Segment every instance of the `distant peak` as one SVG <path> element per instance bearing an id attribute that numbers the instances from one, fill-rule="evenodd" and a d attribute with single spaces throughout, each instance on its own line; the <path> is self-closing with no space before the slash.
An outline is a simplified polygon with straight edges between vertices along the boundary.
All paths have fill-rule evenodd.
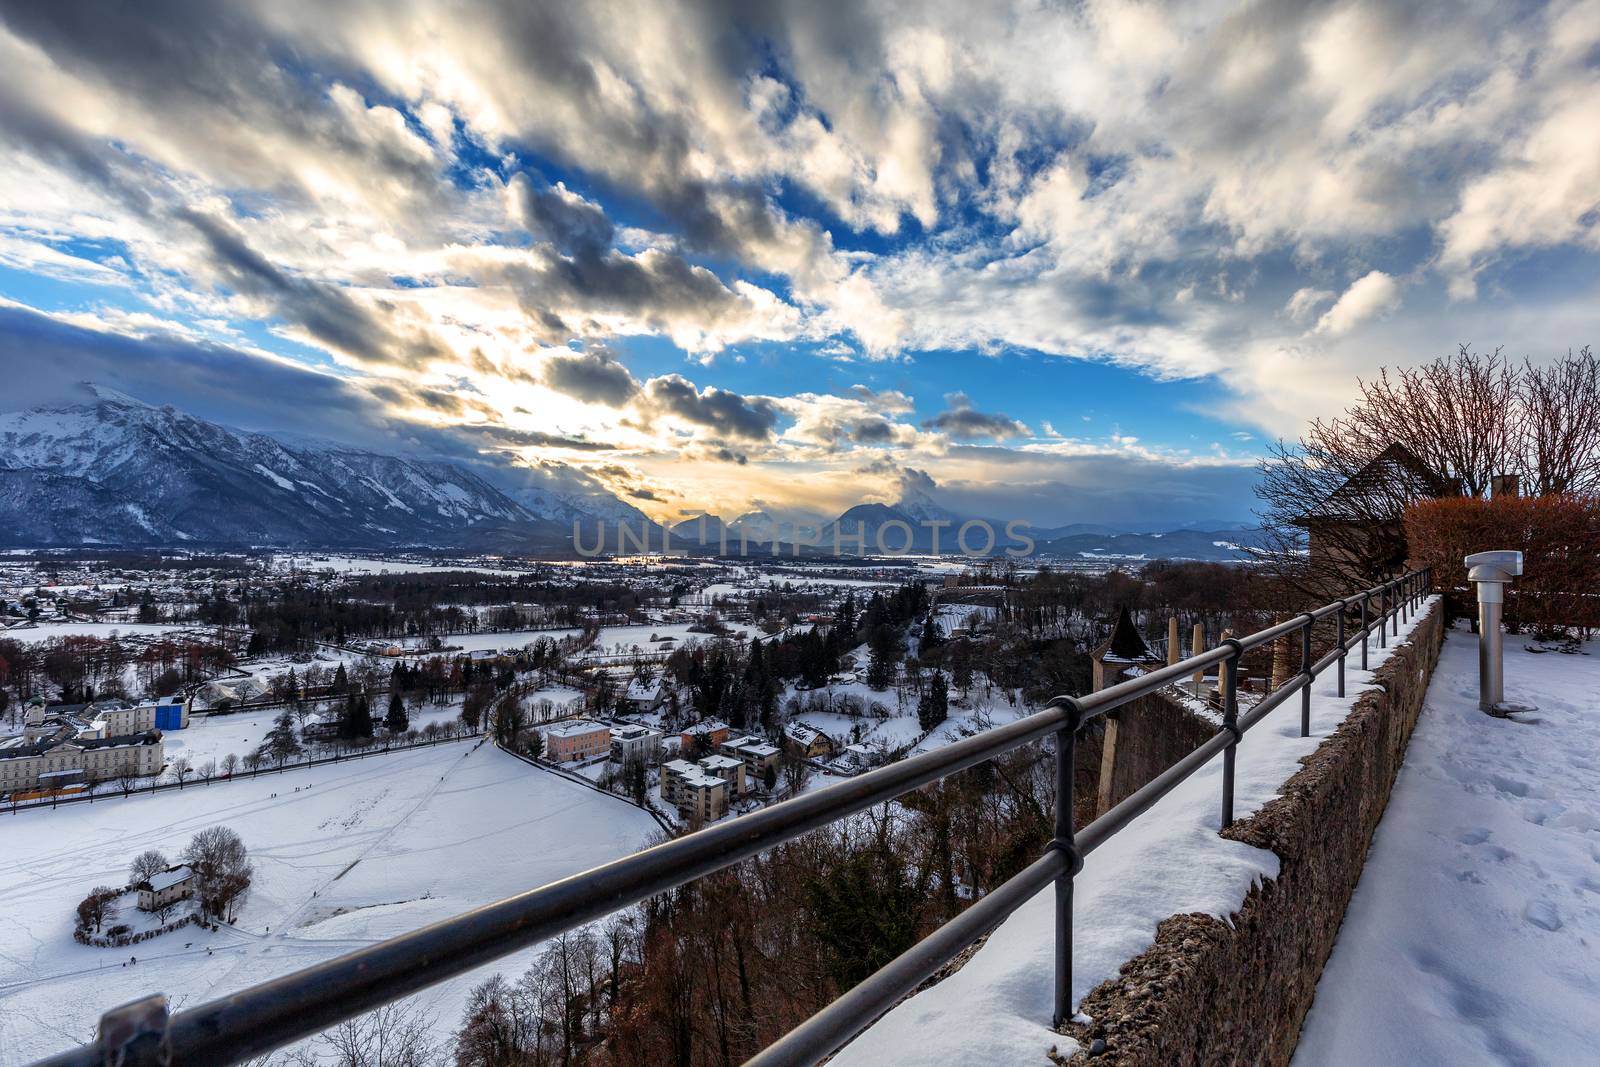
<path id="1" fill-rule="evenodd" d="M 99 402 L 122 406 L 149 409 L 153 410 L 155 406 L 115 389 L 86 380 L 80 382 L 78 388 L 88 396 Z"/>

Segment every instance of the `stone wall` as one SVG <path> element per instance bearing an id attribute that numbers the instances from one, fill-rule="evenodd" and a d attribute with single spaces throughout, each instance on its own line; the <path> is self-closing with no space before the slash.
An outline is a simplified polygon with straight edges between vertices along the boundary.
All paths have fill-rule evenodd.
<path id="1" fill-rule="evenodd" d="M 1281 862 L 1280 876 L 1253 889 L 1230 925 L 1203 914 L 1177 915 L 1161 923 L 1154 946 L 1122 967 L 1120 976 L 1093 989 L 1079 1008 L 1092 1022 L 1069 1027 L 1084 1048 L 1072 1061 L 1122 1065 L 1287 1064 L 1364 862 L 1412 733 L 1443 637 L 1442 613 L 1435 602 L 1409 637 L 1376 672 L 1380 687 L 1360 695 L 1346 721 L 1308 757 L 1277 798 L 1224 832 L 1225 836 L 1276 852 Z"/>
<path id="2" fill-rule="evenodd" d="M 1182 703 L 1162 691 L 1136 699 L 1109 716 L 1105 734 L 1114 738 L 1112 765 L 1109 782 L 1099 781 L 1101 801 L 1098 814 L 1121 801 L 1211 738 L 1220 726 L 1188 710 Z M 1102 779 L 1106 776 L 1103 763 L 1096 777 Z"/>

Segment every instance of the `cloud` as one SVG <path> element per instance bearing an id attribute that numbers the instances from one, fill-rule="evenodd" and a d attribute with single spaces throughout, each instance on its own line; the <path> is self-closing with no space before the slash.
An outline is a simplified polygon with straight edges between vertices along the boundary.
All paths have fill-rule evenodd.
<path id="1" fill-rule="evenodd" d="M 972 407 L 970 399 L 963 393 L 952 393 L 945 398 L 950 408 L 922 422 L 922 427 L 962 439 L 986 438 L 998 440 L 1031 435 L 1029 429 L 1019 421 L 1003 414 L 979 412 Z"/>
<path id="2" fill-rule="evenodd" d="M 1356 280 L 1318 320 L 1314 332 L 1337 337 L 1347 333 L 1366 321 L 1393 311 L 1400 303 L 1400 287 L 1394 278 L 1380 271 L 1374 270 Z"/>
<path id="3" fill-rule="evenodd" d="M 763 442 L 771 438 L 778 421 L 779 409 L 770 399 L 759 397 L 747 397 L 712 386 L 702 390 L 680 375 L 671 374 L 650 379 L 644 386 L 641 406 L 648 416 L 669 416 L 712 431 L 715 435 L 753 442 Z"/>
<path id="4" fill-rule="evenodd" d="M 1160 8 L 1113 2 L 995 9 L 949 0 L 851 5 L 525 4 L 502 0 L 194 5 L 158 0 L 139 5 L 12 4 L 0 14 L 1 261 L 58 287 L 65 316 L 146 342 L 132 367 L 153 373 L 153 390 L 189 394 L 172 365 L 219 366 L 209 347 L 260 348 L 308 364 L 387 420 L 399 412 L 463 449 L 500 449 L 489 423 L 533 451 L 595 441 L 671 457 L 693 475 L 660 475 L 650 491 L 667 501 L 693 478 L 724 497 L 735 492 L 710 466 L 744 459 L 746 483 L 767 472 L 808 489 L 876 449 L 944 474 L 954 439 L 1012 442 L 1029 431 L 1018 419 L 957 404 L 918 425 L 908 396 L 925 352 L 981 376 L 994 352 L 1110 362 L 1162 381 L 1205 379 L 1212 413 L 1273 433 L 1337 409 L 1359 374 L 1433 354 L 1466 333 L 1540 354 L 1586 340 L 1600 237 L 1600 149 L 1592 136 L 1600 26 L 1590 4 L 1480 5 L 1457 9 L 1356 0 L 1329 6 L 1270 0 L 1232 8 L 1182 0 Z M 659 375 L 674 348 L 706 369 L 642 382 L 627 367 L 638 350 Z M 848 388 L 847 365 L 873 386 Z"/>
<path id="5" fill-rule="evenodd" d="M 640 386 L 629 370 L 607 352 L 596 349 L 573 355 L 558 355 L 547 358 L 542 367 L 542 380 L 551 388 L 589 403 L 596 403 L 615 408 L 622 407 L 640 393 Z"/>

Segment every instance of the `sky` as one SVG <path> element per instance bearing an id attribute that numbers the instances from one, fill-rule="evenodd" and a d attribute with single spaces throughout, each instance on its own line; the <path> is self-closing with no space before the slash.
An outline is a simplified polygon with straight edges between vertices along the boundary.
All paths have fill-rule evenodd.
<path id="1" fill-rule="evenodd" d="M 701 512 L 830 516 L 857 502 L 926 495 L 960 513 L 1049 524 L 1248 518 L 1256 465 L 1269 443 L 1343 409 L 1363 376 L 1453 353 L 1461 342 L 1540 362 L 1597 340 L 1600 297 L 1600 3 L 1401 3 L 685 3 L 608 0 L 566 4 L 481 0 L 84 4 L 0 0 L 0 407 L 73 402 L 85 380 L 236 426 L 315 435 L 379 450 L 456 457 L 510 486 L 563 485 L 610 493 L 662 520 Z"/>

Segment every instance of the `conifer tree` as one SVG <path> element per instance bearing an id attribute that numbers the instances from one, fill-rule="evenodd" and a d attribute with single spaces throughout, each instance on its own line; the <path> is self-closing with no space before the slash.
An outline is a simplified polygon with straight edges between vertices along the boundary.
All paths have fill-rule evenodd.
<path id="1" fill-rule="evenodd" d="M 409 720 L 402 695 L 398 690 L 391 691 L 385 724 L 390 734 L 402 734 L 409 728 Z"/>

